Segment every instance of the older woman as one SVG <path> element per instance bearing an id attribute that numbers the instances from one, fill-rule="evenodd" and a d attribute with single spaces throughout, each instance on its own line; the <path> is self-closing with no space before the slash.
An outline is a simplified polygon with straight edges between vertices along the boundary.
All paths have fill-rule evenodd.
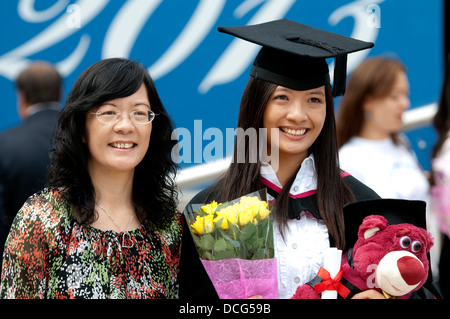
<path id="1" fill-rule="evenodd" d="M 180 253 L 181 229 L 181 215 L 176 209 L 176 194 L 172 178 L 176 167 L 170 156 L 173 143 L 170 138 L 173 125 L 161 102 L 151 78 L 145 68 L 135 61 L 114 58 L 97 62 L 84 71 L 74 85 L 60 116 L 59 127 L 51 160 L 48 188 L 30 197 L 18 213 L 10 232 L 5 249 L 1 280 L 1 298 L 175 298 L 178 294 L 177 276 Z"/>

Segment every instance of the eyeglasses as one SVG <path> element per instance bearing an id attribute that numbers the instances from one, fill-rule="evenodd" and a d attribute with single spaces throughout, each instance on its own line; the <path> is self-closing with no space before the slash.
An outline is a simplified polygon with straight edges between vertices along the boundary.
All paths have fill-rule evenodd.
<path id="1" fill-rule="evenodd" d="M 105 124 L 114 124 L 118 122 L 122 113 L 110 110 L 106 111 L 100 110 L 96 112 L 87 112 L 96 116 L 97 119 L 101 122 Z M 148 124 L 154 120 L 157 114 L 152 111 L 133 111 L 129 114 L 129 118 L 135 123 L 140 124 Z"/>

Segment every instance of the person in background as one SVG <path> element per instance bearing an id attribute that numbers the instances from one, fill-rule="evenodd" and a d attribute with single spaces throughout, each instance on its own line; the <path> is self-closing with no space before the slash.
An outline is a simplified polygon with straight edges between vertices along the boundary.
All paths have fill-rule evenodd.
<path id="1" fill-rule="evenodd" d="M 450 298 L 450 275 L 448 271 L 450 267 L 450 190 L 450 64 L 448 59 L 447 61 L 438 109 L 433 119 L 432 124 L 437 134 L 437 140 L 433 148 L 431 155 L 431 176 L 430 180 L 431 188 L 431 197 L 432 211 L 437 221 L 440 232 L 440 236 L 435 241 L 440 244 L 439 269 L 439 286 L 444 298 Z"/>
<path id="2" fill-rule="evenodd" d="M 374 190 L 383 198 L 390 198 L 428 201 L 429 193 L 429 186 L 427 178 L 416 157 L 406 137 L 401 131 L 403 124 L 402 115 L 410 107 L 409 92 L 409 84 L 404 65 L 398 60 L 382 57 L 369 58 L 362 63 L 354 70 L 349 78 L 346 92 L 341 101 L 337 111 L 337 134 L 339 150 L 339 160 L 342 169 L 349 173 Z"/>
<path id="3" fill-rule="evenodd" d="M 49 63 L 44 61 L 38 61 L 32 63 L 19 74 L 15 82 L 16 88 L 18 113 L 23 122 L 16 126 L 8 129 L 0 134 L 0 252 L 3 253 L 4 244 L 12 222 L 17 212 L 29 196 L 42 189 L 45 185 L 49 162 L 49 153 L 52 147 L 52 137 L 56 126 L 62 92 L 62 78 L 58 71 Z"/>
<path id="4" fill-rule="evenodd" d="M 175 298 L 179 295 L 177 279 L 182 229 L 182 215 L 176 210 L 177 194 L 173 179 L 177 166 L 171 158 L 171 151 L 175 144 L 171 139 L 173 124 L 158 95 L 152 79 L 144 65 L 132 60 L 113 58 L 99 61 L 86 69 L 76 81 L 61 112 L 49 174 L 48 187 L 30 197 L 17 214 L 10 231 L 5 247 L 1 279 L 0 298 Z"/>
<path id="5" fill-rule="evenodd" d="M 339 160 L 342 169 L 351 174 L 378 193 L 383 198 L 388 198 L 414 200 L 422 200 L 429 204 L 430 196 L 430 188 L 427 174 L 421 166 L 405 134 L 401 132 L 403 125 L 403 114 L 410 106 L 409 91 L 409 83 L 404 65 L 399 60 L 385 57 L 374 57 L 368 59 L 359 65 L 352 73 L 349 78 L 346 92 L 341 101 L 337 111 L 337 134 L 339 149 Z M 436 230 L 434 219 L 427 204 L 427 223 L 429 231 L 435 236 Z M 431 263 L 434 273 L 437 277 L 437 245 L 431 250 Z"/>

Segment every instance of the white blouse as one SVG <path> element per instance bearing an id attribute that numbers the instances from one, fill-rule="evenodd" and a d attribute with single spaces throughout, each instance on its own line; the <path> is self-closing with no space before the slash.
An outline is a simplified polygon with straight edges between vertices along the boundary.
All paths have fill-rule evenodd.
<path id="1" fill-rule="evenodd" d="M 282 299 L 287 299 L 293 296 L 298 286 L 306 283 L 315 277 L 320 267 L 323 266 L 323 253 L 325 249 L 330 247 L 329 240 L 328 231 L 323 221 L 314 217 L 308 212 L 304 210 L 300 214 L 298 219 L 292 219 L 288 221 L 287 228 L 284 233 L 285 239 L 284 241 L 275 223 L 274 228 L 275 256 L 277 259 L 278 283 L 278 297 Z M 297 197 L 303 195 L 307 196 L 315 192 L 317 185 L 317 180 L 314 163 L 314 157 L 311 155 L 304 160 L 293 184 L 290 190 L 290 194 Z M 262 163 L 261 172 L 261 176 L 274 185 L 275 188 L 282 188 L 275 173 L 270 165 L 266 163 Z M 273 200 L 273 196 L 269 195 L 269 200 Z"/>
<path id="2" fill-rule="evenodd" d="M 371 188 L 383 198 L 392 198 L 428 201 L 429 191 L 429 184 L 419 164 L 415 154 L 409 147 L 409 143 L 404 135 L 399 135 L 403 142 L 398 145 L 394 144 L 391 138 L 387 138 L 382 140 L 371 140 L 359 137 L 352 137 L 347 143 L 343 145 L 339 151 L 340 162 L 341 168 Z"/>

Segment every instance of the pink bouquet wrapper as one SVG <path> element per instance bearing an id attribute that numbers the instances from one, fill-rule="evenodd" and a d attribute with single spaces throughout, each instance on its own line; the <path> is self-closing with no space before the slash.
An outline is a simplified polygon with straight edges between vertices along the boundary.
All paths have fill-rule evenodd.
<path id="1" fill-rule="evenodd" d="M 278 295 L 277 268 L 276 258 L 252 260 L 247 260 L 236 258 L 225 259 L 213 261 L 200 259 L 203 265 L 218 294 L 221 299 L 245 299 L 256 295 L 260 295 L 265 299 L 276 299 Z"/>

